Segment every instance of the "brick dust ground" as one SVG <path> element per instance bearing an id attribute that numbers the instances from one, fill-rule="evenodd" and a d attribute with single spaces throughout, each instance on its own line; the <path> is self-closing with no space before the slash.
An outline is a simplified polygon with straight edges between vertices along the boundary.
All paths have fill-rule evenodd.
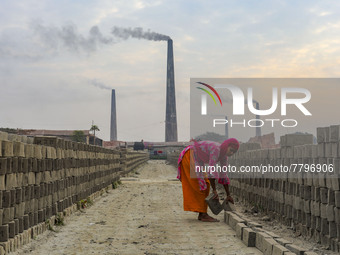
<path id="1" fill-rule="evenodd" d="M 82 212 L 79 211 L 67 218 L 65 226 L 55 228 L 57 232 L 47 231 L 19 250 L 11 254 L 59 254 L 127 254 L 131 255 L 138 254 L 225 254 L 262 254 L 259 250 L 245 246 L 235 235 L 234 231 L 223 222 L 223 212 L 216 217 L 222 222 L 215 223 L 201 222 L 197 220 L 197 213 L 183 212 L 181 183 L 173 180 L 178 172 L 175 167 L 168 165 L 163 161 L 149 161 L 145 165 L 138 169 L 136 174 L 127 178 L 122 178 L 122 184 L 116 190 L 110 190 L 101 197 L 95 201 L 93 205 Z"/>

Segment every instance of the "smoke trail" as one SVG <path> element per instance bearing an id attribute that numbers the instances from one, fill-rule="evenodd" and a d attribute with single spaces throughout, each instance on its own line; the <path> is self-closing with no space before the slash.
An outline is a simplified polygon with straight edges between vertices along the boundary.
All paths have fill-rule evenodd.
<path id="1" fill-rule="evenodd" d="M 36 35 L 38 35 L 44 44 L 50 48 L 54 49 L 58 49 L 64 47 L 71 51 L 76 51 L 82 50 L 86 52 L 94 52 L 100 45 L 105 44 L 111 44 L 115 43 L 113 38 L 103 36 L 103 35 L 97 26 L 94 26 L 90 29 L 87 37 L 85 37 L 77 31 L 77 27 L 72 24 L 65 25 L 61 27 L 49 26 L 44 26 L 41 22 L 37 21 L 32 21 L 30 25 Z M 126 40 L 131 37 L 134 38 L 150 40 L 157 41 L 166 41 L 171 38 L 169 36 L 150 31 L 151 30 L 143 31 L 141 27 L 133 28 L 121 28 L 116 26 L 112 28 L 111 34 L 120 39 Z"/>
<path id="2" fill-rule="evenodd" d="M 107 86 L 101 82 L 95 79 L 91 79 L 93 80 L 89 80 L 89 83 L 94 86 L 98 88 L 107 90 L 111 90 L 113 89 Z"/>
<path id="3" fill-rule="evenodd" d="M 33 30 L 41 39 L 45 44 L 51 48 L 56 49 L 63 46 L 72 51 L 79 51 L 80 49 L 87 52 L 91 52 L 95 51 L 100 44 L 111 44 L 115 42 L 110 38 L 104 37 L 97 26 L 93 26 L 89 31 L 87 38 L 78 33 L 77 28 L 71 24 L 63 26 L 60 28 L 51 26 L 49 27 L 45 26 L 38 22 L 35 21 L 30 24 Z"/>
<path id="4" fill-rule="evenodd" d="M 114 26 L 111 32 L 115 36 L 126 40 L 130 37 L 134 38 L 150 40 L 157 41 L 166 41 L 172 38 L 169 37 L 169 36 L 150 31 L 151 30 L 145 31 L 140 27 L 134 28 L 123 28 Z"/>

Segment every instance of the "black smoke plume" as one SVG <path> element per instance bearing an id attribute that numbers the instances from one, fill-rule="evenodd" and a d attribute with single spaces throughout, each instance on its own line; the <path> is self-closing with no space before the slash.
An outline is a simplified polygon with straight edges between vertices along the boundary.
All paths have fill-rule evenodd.
<path id="1" fill-rule="evenodd" d="M 116 27 L 116 26 L 112 28 L 112 34 L 116 37 L 122 38 L 122 39 L 126 40 L 131 37 L 133 38 L 150 40 L 157 41 L 166 41 L 172 38 L 169 37 L 169 36 L 150 31 L 151 30 L 143 31 L 143 28 L 139 27 L 135 28 L 126 28 Z"/>

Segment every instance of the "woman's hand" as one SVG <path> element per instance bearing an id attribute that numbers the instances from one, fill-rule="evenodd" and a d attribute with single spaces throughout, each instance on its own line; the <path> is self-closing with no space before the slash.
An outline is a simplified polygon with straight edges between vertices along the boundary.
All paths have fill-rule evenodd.
<path id="1" fill-rule="evenodd" d="M 216 190 L 213 190 L 214 195 L 213 199 L 215 199 L 219 200 L 218 194 Z"/>
<path id="2" fill-rule="evenodd" d="M 234 203 L 234 202 L 233 198 L 229 195 L 227 197 L 227 201 L 232 203 L 233 205 Z"/>

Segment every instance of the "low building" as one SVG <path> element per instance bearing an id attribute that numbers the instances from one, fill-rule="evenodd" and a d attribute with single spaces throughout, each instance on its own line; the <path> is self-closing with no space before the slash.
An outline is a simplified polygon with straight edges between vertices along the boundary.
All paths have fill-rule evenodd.
<path id="1" fill-rule="evenodd" d="M 94 144 L 98 146 L 103 146 L 103 140 L 91 134 L 89 130 L 48 130 L 28 129 L 18 129 L 17 134 L 20 135 L 24 135 L 29 137 L 40 136 L 54 136 L 67 140 L 75 141 L 75 131 L 82 131 L 83 133 L 83 137 L 79 137 L 82 139 L 79 141 L 88 144 Z"/>

